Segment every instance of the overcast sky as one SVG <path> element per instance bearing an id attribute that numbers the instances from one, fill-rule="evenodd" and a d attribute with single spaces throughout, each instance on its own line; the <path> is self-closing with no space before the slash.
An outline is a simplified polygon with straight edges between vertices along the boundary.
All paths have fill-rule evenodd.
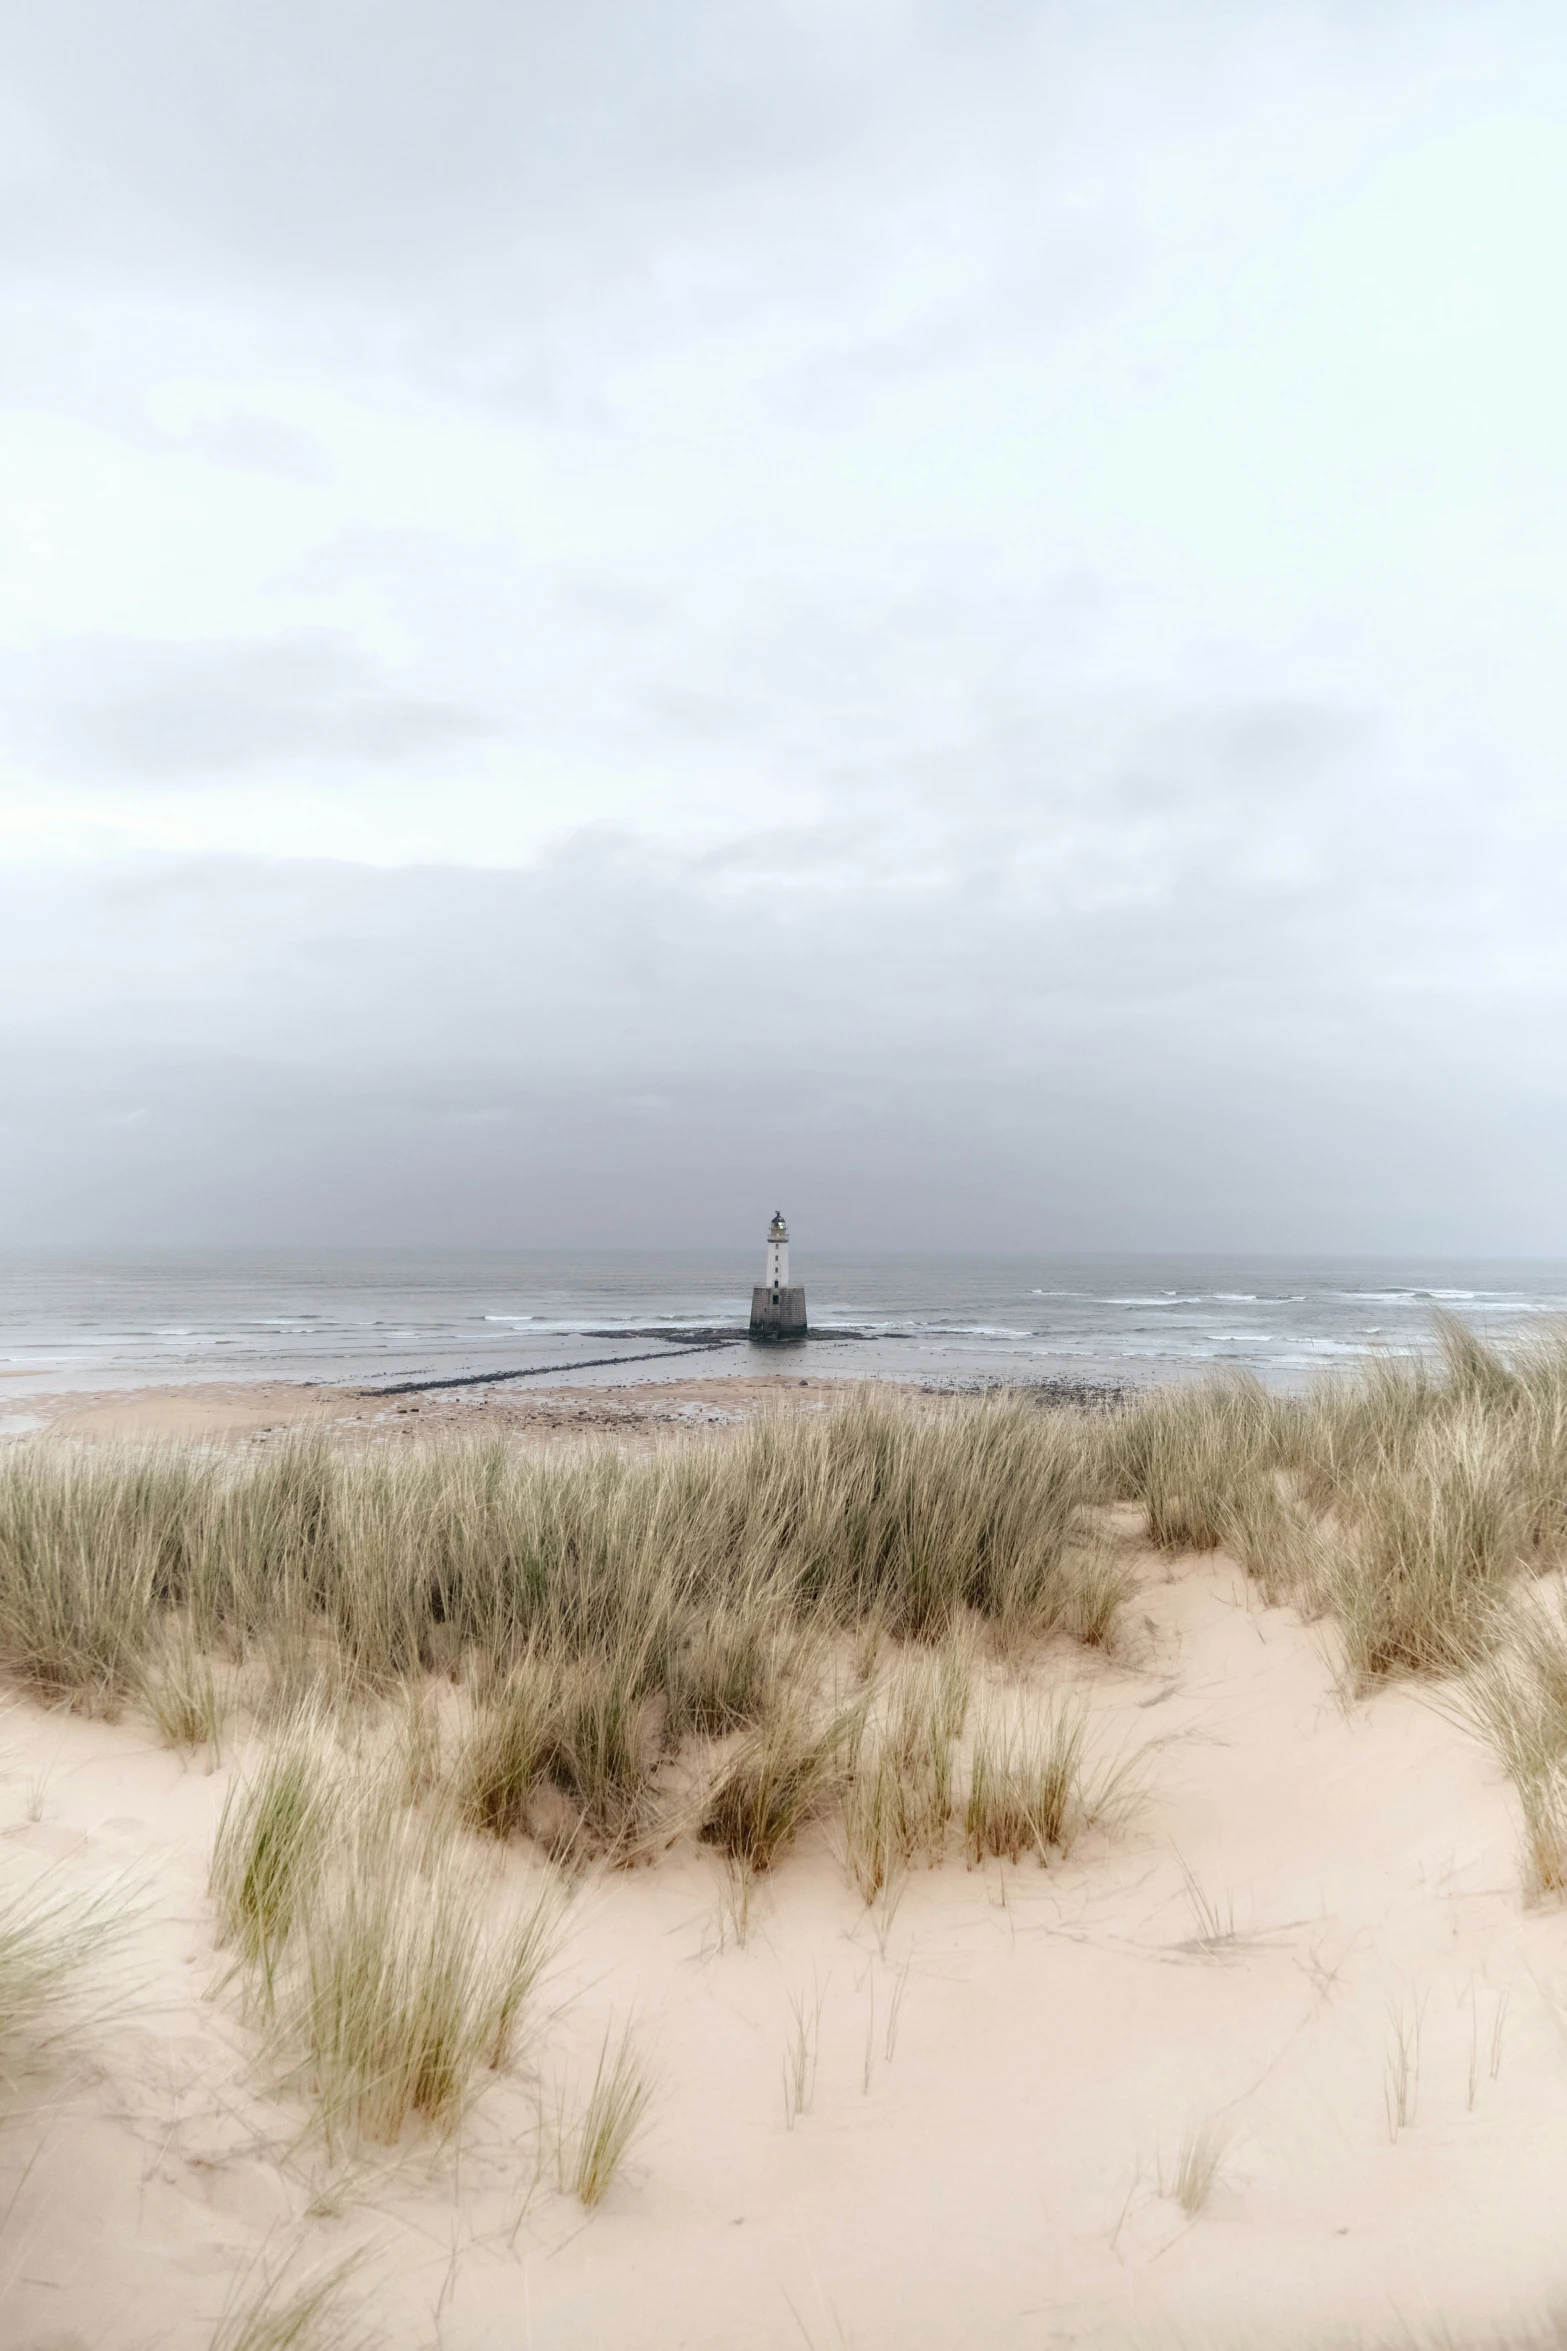
<path id="1" fill-rule="evenodd" d="M 1054 0 L 0 0 L 0 1239 L 732 1243 L 776 1203 L 821 1244 L 1567 1252 L 1567 301 L 1567 14 L 1559 0 Z"/>

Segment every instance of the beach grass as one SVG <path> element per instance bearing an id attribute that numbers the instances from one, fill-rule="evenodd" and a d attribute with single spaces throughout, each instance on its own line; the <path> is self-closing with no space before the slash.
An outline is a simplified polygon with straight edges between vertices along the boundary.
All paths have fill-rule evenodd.
<path id="1" fill-rule="evenodd" d="M 804 1825 L 832 1809 L 849 1777 L 848 1758 L 861 1724 L 862 1709 L 855 1704 L 819 1716 L 808 1694 L 795 1689 L 763 1725 L 727 1756 L 710 1788 L 700 1822 L 700 1835 L 751 1877 L 768 1872 Z"/>
<path id="2" fill-rule="evenodd" d="M 201 1652 L 259 1665 L 269 1685 L 318 1686 L 328 1662 L 361 1694 L 431 1671 L 554 1676 L 550 1731 L 538 1762 L 607 1834 L 635 1807 L 654 1701 L 659 1737 L 719 1736 L 763 1723 L 821 1631 L 931 1645 L 955 1624 L 980 1624 L 1000 1644 L 1058 1633 L 1089 1646 L 1111 1643 L 1133 1582 L 1127 1561 L 1091 1522 L 1105 1503 L 1135 1501 L 1157 1549 L 1232 1549 L 1269 1595 L 1332 1611 L 1345 1625 L 1352 1669 L 1362 1679 L 1449 1671 L 1492 1640 L 1487 1612 L 1518 1567 L 1554 1559 L 1567 1535 L 1567 1345 L 1548 1336 L 1505 1361 L 1462 1326 L 1438 1317 L 1435 1357 L 1384 1360 L 1295 1395 L 1274 1394 L 1246 1376 L 1168 1384 L 1111 1409 L 1042 1408 L 1018 1394 L 921 1402 L 870 1391 L 814 1416 L 768 1416 L 731 1435 L 673 1443 L 641 1458 L 593 1446 L 541 1458 L 491 1442 L 354 1453 L 307 1434 L 259 1456 L 190 1448 L 10 1448 L 0 1468 L 0 1664 L 46 1693 L 89 1705 L 122 1703 L 147 1676 L 174 1676 L 169 1735 L 187 1738 L 211 1711 L 190 1667 Z"/>
<path id="3" fill-rule="evenodd" d="M 1274 1394 L 1246 1376 L 1161 1388 L 1093 1424 L 1104 1453 L 1100 1492 L 1141 1503 L 1151 1541 L 1167 1549 L 1228 1548 L 1271 1600 L 1335 1618 L 1342 1632 L 1345 1678 L 1358 1690 L 1401 1676 L 1438 1677 L 1471 1670 L 1506 1638 L 1508 1595 L 1518 1583 L 1560 1566 L 1567 1537 L 1567 1339 L 1549 1332 L 1505 1359 L 1453 1317 L 1434 1315 L 1435 1352 L 1427 1356 L 1384 1359 L 1296 1394 Z"/>
<path id="4" fill-rule="evenodd" d="M 582 2110 L 571 2138 L 563 2183 L 589 2210 L 601 2203 L 630 2148 L 644 2128 L 655 2093 L 655 2078 L 630 2020 L 617 2033 L 612 2024 L 606 2031 Z"/>
<path id="5" fill-rule="evenodd" d="M 1567 1595 L 1560 1587 L 1535 1584 L 1513 1593 L 1502 1633 L 1494 1648 L 1471 1667 L 1465 1686 L 1465 1703 L 1478 1728 L 1492 1746 L 1517 1793 L 1520 1802 L 1527 1891 L 1537 1897 L 1567 1894 Z"/>
<path id="6" fill-rule="evenodd" d="M 79 2017 L 83 1984 L 91 1969 L 111 1952 L 126 1932 L 135 1906 L 122 1888 L 89 1895 L 57 1892 L 45 1882 L 0 1893 L 0 2068 L 22 2044 L 45 2046 Z"/>
<path id="7" fill-rule="evenodd" d="M 1140 1572 L 1112 1508 L 1132 1504 L 1157 1551 L 1229 1551 L 1267 1598 L 1337 1623 L 1345 1683 L 1359 1691 L 1396 1677 L 1492 1676 L 1486 1703 L 1527 1812 L 1542 1887 L 1567 1878 L 1563 1753 L 1540 1716 L 1543 1664 L 1520 1632 L 1516 1596 L 1559 1564 L 1567 1544 L 1567 1342 L 1548 1334 L 1504 1357 L 1448 1317 L 1435 1318 L 1435 1347 L 1282 1395 L 1245 1376 L 1169 1384 L 1107 1407 L 1043 1406 L 1023 1393 L 920 1400 L 865 1389 L 819 1413 L 767 1415 L 741 1429 L 631 1454 L 601 1443 L 541 1456 L 491 1441 L 351 1450 L 309 1433 L 265 1450 L 12 1447 L 0 1463 L 0 1668 L 47 1697 L 95 1710 L 139 1703 L 171 1744 L 215 1744 L 227 1709 L 278 1729 L 295 1788 L 226 1821 L 213 1888 L 226 1931 L 263 1977 L 276 1936 L 266 1905 L 287 1901 L 288 1804 L 302 1800 L 301 1709 L 324 1730 L 393 1701 L 419 1733 L 405 1765 L 427 1792 L 440 1782 L 460 1825 L 500 1841 L 528 1834 L 558 1853 L 633 1859 L 691 1826 L 752 1882 L 811 1821 L 838 1820 L 848 1876 L 871 1902 L 920 1856 L 938 1859 L 957 1816 L 971 1856 L 1059 1849 L 1083 1814 L 1070 1711 L 1045 1694 L 961 1737 L 976 1658 L 1023 1692 L 1049 1645 L 1115 1651 Z"/>
<path id="8" fill-rule="evenodd" d="M 529 1896 L 500 1902 L 445 1804 L 424 1805 L 408 1784 L 406 1750 L 397 1740 L 337 1742 L 321 1715 L 306 1713 L 283 1728 L 250 1776 L 234 1782 L 220 1821 L 210 1875 L 219 1927 L 254 1993 L 274 2072 L 309 2095 L 331 2146 L 341 2139 L 395 2142 L 414 2116 L 443 2133 L 455 2126 L 476 2079 L 508 2064 L 525 2001 L 553 1946 L 560 1907 L 553 1878 L 540 1879 Z"/>
<path id="9" fill-rule="evenodd" d="M 1094 1772 L 1087 1753 L 1088 1716 L 1081 1702 L 1066 1698 L 1032 1709 L 1019 1704 L 1008 1718 L 983 1721 L 974 1741 L 964 1822 L 965 1841 L 971 1863 L 1002 1856 L 1014 1862 L 1030 1850 L 1043 1862 L 1054 1852 L 1065 1853 L 1078 1835 L 1105 1814 L 1112 1791 L 1111 1782 Z"/>
<path id="10" fill-rule="evenodd" d="M 259 1457 L 194 1448 L 107 1448 L 89 1455 L 18 1445 L 0 1463 L 0 1664 L 48 1693 L 91 1705 L 124 1699 L 178 1616 L 201 1647 L 248 1661 L 306 1660 L 328 1636 L 345 1673 L 363 1690 L 475 1657 L 500 1674 L 532 1653 L 600 1667 L 578 1696 L 576 1729 L 561 1730 L 562 1765 L 594 1804 L 617 1777 L 623 1722 L 643 1698 L 656 1694 L 673 1727 L 715 1732 L 760 1721 L 788 1664 L 792 1628 L 878 1624 L 892 1640 L 931 1640 L 968 1614 L 1009 1630 L 1048 1631 L 1079 1599 L 1063 1560 L 1088 1491 L 1089 1453 L 1074 1415 L 1046 1416 L 1017 1398 L 953 1402 L 923 1411 L 872 1393 L 811 1420 L 764 1419 L 727 1440 L 698 1441 L 633 1460 L 606 1446 L 539 1460 L 499 1444 L 435 1444 L 395 1456 L 336 1450 L 320 1436 L 298 1437 Z"/>
<path id="11" fill-rule="evenodd" d="M 181 1751 L 209 1747 L 215 1760 L 219 1754 L 226 1709 L 211 1655 L 198 1644 L 185 1624 L 166 1629 L 159 1650 L 144 1663 L 138 1679 L 137 1696 L 166 1745 Z"/>
<path id="12" fill-rule="evenodd" d="M 1208 2205 L 1221 2176 L 1227 2141 L 1222 2127 L 1211 2120 L 1193 2125 L 1185 2134 L 1167 2175 L 1161 2166 L 1160 2192 L 1179 2204 L 1188 2219 L 1196 2219 Z"/>
<path id="13" fill-rule="evenodd" d="M 372 1812 L 357 1819 L 299 1927 L 297 1963 L 283 1974 L 277 2007 L 279 2046 L 298 2050 L 294 2072 L 316 2102 L 331 2142 L 340 2135 L 394 2143 L 413 2116 L 445 2133 L 457 2123 L 476 2077 L 506 2065 L 526 1997 L 548 1955 L 556 1913 L 550 1889 L 497 1924 L 481 1880 L 460 1849 L 433 1840 L 417 1818 Z"/>
<path id="14" fill-rule="evenodd" d="M 842 1803 L 842 1842 L 846 1873 L 869 1906 L 890 1892 L 918 1859 L 933 1863 L 942 1859 L 956 1805 L 957 1769 L 956 1748 L 969 1712 L 973 1666 L 972 1641 L 955 1629 L 932 1656 L 909 1658 L 886 1690 L 876 1719 L 855 1722 Z"/>
<path id="15" fill-rule="evenodd" d="M 278 1735 L 253 1775 L 231 1781 L 220 1817 L 208 1883 L 223 1938 L 235 1945 L 245 1966 L 254 1973 L 267 2006 L 272 2002 L 279 1962 L 303 1910 L 318 1890 L 343 1803 L 341 1769 L 332 1756 L 327 1730 L 318 1711 L 305 1708 Z"/>
<path id="16" fill-rule="evenodd" d="M 346 2303 L 347 2290 L 360 2264 L 353 2258 L 291 2278 L 285 2270 L 253 2265 L 236 2280 L 209 2340 L 209 2351 L 368 2351 L 373 2338 L 354 2322 Z"/>

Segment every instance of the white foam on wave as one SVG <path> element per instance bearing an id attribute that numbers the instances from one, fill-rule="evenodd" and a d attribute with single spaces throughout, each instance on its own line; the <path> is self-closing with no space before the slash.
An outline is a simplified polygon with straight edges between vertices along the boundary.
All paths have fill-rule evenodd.
<path id="1" fill-rule="evenodd" d="M 1124 1308 L 1165 1308 L 1173 1306 L 1198 1306 L 1214 1302 L 1210 1294 L 1162 1293 L 1156 1296 L 1108 1297 L 1104 1304 Z"/>

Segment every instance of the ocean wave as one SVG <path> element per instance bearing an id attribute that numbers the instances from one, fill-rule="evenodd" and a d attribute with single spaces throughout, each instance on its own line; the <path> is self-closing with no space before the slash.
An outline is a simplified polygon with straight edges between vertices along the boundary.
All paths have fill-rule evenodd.
<path id="1" fill-rule="evenodd" d="M 1164 1308 L 1172 1306 L 1198 1306 L 1214 1302 L 1212 1294 L 1162 1293 L 1156 1296 L 1113 1296 L 1105 1299 L 1103 1304 L 1123 1308 Z"/>
<path id="2" fill-rule="evenodd" d="M 863 1332 L 867 1337 L 878 1339 L 938 1340 L 965 1337 L 1027 1341 L 1040 1336 L 1035 1330 L 1006 1326 L 960 1324 L 932 1321 L 904 1321 L 884 1324 L 866 1316 L 853 1315 L 853 1309 L 844 1309 L 844 1313 L 853 1318 L 842 1323 L 818 1317 L 814 1326 L 820 1330 L 839 1329 Z"/>
<path id="3" fill-rule="evenodd" d="M 1412 1286 L 1371 1291 L 1347 1290 L 1328 1294 L 1341 1301 L 1407 1305 L 1437 1303 L 1484 1303 L 1510 1308 L 1518 1303 L 1512 1293 L 1501 1291 L 1478 1291 Z"/>

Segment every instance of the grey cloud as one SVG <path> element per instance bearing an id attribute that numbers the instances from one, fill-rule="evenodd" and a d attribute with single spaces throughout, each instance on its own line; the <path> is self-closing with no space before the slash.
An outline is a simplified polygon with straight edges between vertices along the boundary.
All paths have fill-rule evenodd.
<path id="1" fill-rule="evenodd" d="M 331 866 L 299 860 L 150 861 L 99 873 L 33 873 L 0 896 L 0 1098 L 7 1135 L 0 1213 L 35 1235 L 479 1240 L 612 1238 L 631 1197 L 674 1239 L 721 1227 L 733 1199 L 787 1179 L 826 1237 L 873 1240 L 888 1198 L 905 1200 L 910 1235 L 942 1242 L 1174 1245 L 1551 1246 L 1551 1152 L 1567 1148 L 1567 1091 L 1551 1076 L 1567 1004 L 1552 870 L 1495 896 L 1495 866 L 1477 835 L 1448 827 L 1440 894 L 1352 851 L 1329 886 L 1251 872 L 1200 828 L 1155 842 L 1119 891 L 1062 890 L 1050 869 L 994 864 L 984 841 L 952 838 L 945 869 L 848 883 L 807 856 L 790 872 L 765 834 L 713 863 L 603 832 L 576 837 L 524 872 Z"/>
<path id="2" fill-rule="evenodd" d="M 79 639 L 56 645 L 43 660 L 9 661 L 0 742 L 9 735 L 13 756 L 53 773 L 158 785 L 186 786 L 220 782 L 293 760 L 324 763 L 408 761 L 475 740 L 493 730 L 489 715 L 396 690 L 351 643 L 327 633 L 299 632 L 258 643 L 202 645 Z"/>
<path id="3" fill-rule="evenodd" d="M 1246 1087 L 1246 1112 L 1215 1125 L 1216 1085 L 1184 1068 L 1141 1071 L 1135 1090 L 1092 1071 L 1016 1072 L 1009 1088 L 948 1078 L 937 1088 L 904 1071 L 854 1084 L 790 1071 L 788 1123 L 758 1127 L 756 1074 L 584 1088 L 563 1080 L 409 1064 L 344 1077 L 232 1055 L 140 1054 L 135 1074 L 147 1116 L 112 1127 L 102 1108 L 126 1082 L 123 1067 L 82 1048 L 36 1072 L 10 1068 L 0 1200 L 10 1230 L 46 1240 L 490 1244 L 621 1240 L 699 1246 L 735 1229 L 736 1205 L 781 1188 L 818 1247 L 888 1244 L 890 1217 L 902 1246 L 1117 1247 L 1132 1230 L 1140 1247 L 1522 1249 L 1559 1229 L 1539 1221 L 1564 1133 L 1563 1104 L 1479 1079 L 1464 1094 L 1464 1118 L 1395 1070 L 1316 1083 L 1266 1065 L 1231 1071 Z"/>
<path id="4" fill-rule="evenodd" d="M 219 464 L 302 483 L 318 483 L 327 480 L 330 468 L 319 446 L 308 434 L 284 426 L 274 419 L 237 410 L 194 424 L 182 432 L 161 435 L 166 445 L 195 452 Z"/>
<path id="5" fill-rule="evenodd" d="M 830 421 L 891 385 L 959 367 L 973 367 L 1008 346 L 1046 343 L 1112 308 L 1135 279 L 1143 258 L 1140 244 L 1127 225 L 1099 213 L 1067 214 L 1032 224 L 1008 218 L 1008 237 L 992 260 L 977 262 L 980 285 L 933 301 L 915 320 L 893 331 L 868 332 L 852 318 L 824 335 L 818 348 L 782 376 L 772 396 L 780 408 Z M 1008 250 L 1012 239 L 1030 250 Z"/>
<path id="6" fill-rule="evenodd" d="M 0 13 L 18 141 L 8 240 L 19 263 L 128 272 L 238 270 L 375 297 L 416 287 L 447 310 L 527 286 L 534 300 L 579 309 L 602 283 L 640 278 L 655 253 L 694 246 L 794 254 L 811 285 L 854 283 L 864 249 L 954 178 L 985 190 L 997 215 L 1019 225 L 1020 188 L 1106 92 L 1132 120 L 1161 76 L 1197 117 L 1221 84 L 1213 59 L 1268 55 L 1294 32 L 1374 57 L 1389 24 L 1413 19 L 1431 39 L 1459 8 L 1431 0 L 1368 11 L 1191 0 L 1175 14 L 1155 0 L 1121 0 L 1086 19 L 1074 8 L 851 7 L 803 0 L 768 9 L 679 0 L 653 11 L 637 1 L 387 0 L 371 9 L 343 0 L 232 0 L 219 11 L 180 0 L 146 0 L 129 24 L 112 0 L 11 1 Z M 1084 186 L 1034 224 L 1039 258 L 997 286 L 990 327 L 1092 302 L 1112 208 Z M 845 369 L 900 361 L 896 336 L 845 350 Z"/>
<path id="7" fill-rule="evenodd" d="M 169 258 L 210 253 L 263 268 L 396 281 L 516 248 L 545 269 L 539 218 L 571 208 L 579 250 L 605 235 L 640 242 L 650 183 L 667 224 L 703 219 L 716 185 L 760 186 L 855 136 L 842 76 L 855 71 L 854 47 L 815 9 L 745 24 L 707 0 L 655 15 L 627 0 L 592 0 L 572 9 L 463 0 L 440 10 L 408 0 L 374 8 L 244 0 L 220 13 L 163 0 L 138 12 L 133 40 L 107 40 L 103 0 L 64 0 L 44 18 L 22 6 L 4 11 L 13 89 L 43 125 L 33 176 L 54 198 L 41 227 L 58 252 L 71 241 L 136 265 L 149 239 Z M 640 233 L 625 198 L 631 186 L 645 193 Z"/>
<path id="8" fill-rule="evenodd" d="M 1257 796 L 1318 784 L 1368 745 L 1375 729 L 1368 714 L 1321 702 L 1259 698 L 1218 712 L 1210 709 L 1183 713 L 1159 726 L 1147 748 L 1148 768 L 1125 779 L 1126 790 L 1165 800 L 1189 792 L 1195 778 L 1215 792 Z"/>
<path id="9" fill-rule="evenodd" d="M 63 1048 L 87 1032 L 193 1051 L 228 1037 L 237 1052 L 341 1069 L 435 1059 L 572 1075 L 589 1092 L 641 1074 L 740 1080 L 767 1040 L 770 1061 L 860 1084 L 888 1070 L 935 1079 L 1098 1056 L 1124 1075 L 1175 1053 L 1192 1068 L 1267 1049 L 1282 1063 L 1313 1063 L 1355 1021 L 1348 1061 L 1457 1066 L 1473 1053 L 1526 1064 L 1560 1015 L 1566 976 L 1551 990 L 1519 955 L 1528 939 L 1548 954 L 1556 917 L 1545 872 L 1531 901 L 1514 889 L 1504 927 L 1490 908 L 1484 859 L 1434 901 L 1365 863 L 1336 875 L 1333 889 L 1213 856 L 1205 835 L 1157 851 L 1119 890 L 1062 889 L 1055 871 L 996 870 L 982 848 L 952 846 L 946 868 L 850 886 L 803 863 L 790 873 L 765 835 L 716 875 L 709 862 L 601 834 L 579 836 L 526 872 L 335 867 L 298 861 L 168 862 L 9 892 L 4 1032 L 15 1044 L 52 1032 Z M 1444 945 L 1467 918 L 1471 944 L 1443 983 Z"/>

